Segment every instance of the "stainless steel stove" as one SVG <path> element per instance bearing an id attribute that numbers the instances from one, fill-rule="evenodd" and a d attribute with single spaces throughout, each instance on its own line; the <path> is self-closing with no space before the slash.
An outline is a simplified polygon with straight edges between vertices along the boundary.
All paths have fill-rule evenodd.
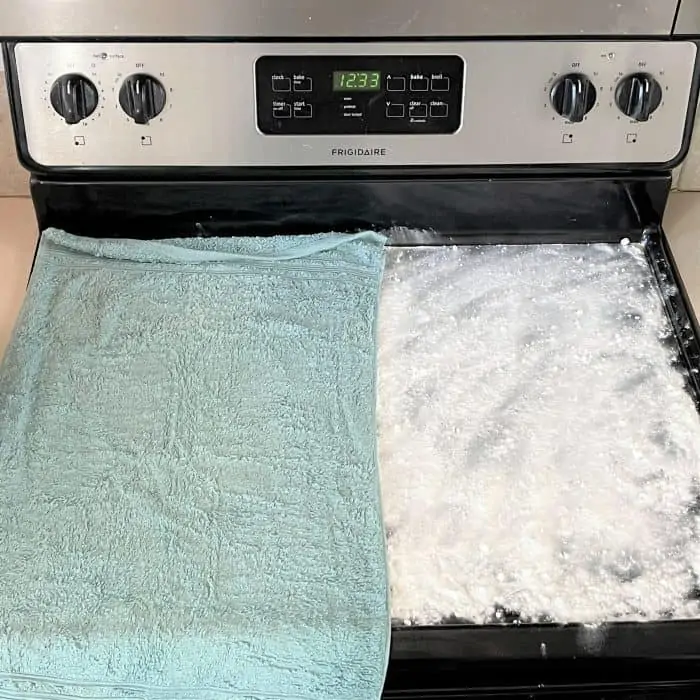
<path id="1" fill-rule="evenodd" d="M 175 235 L 233 235 L 393 229 L 395 246 L 641 241 L 663 297 L 690 395 L 700 402 L 698 330 L 661 227 L 673 167 L 681 162 L 690 144 L 700 81 L 700 3 L 696 0 L 587 0 L 359 0 L 349 3 L 309 0 L 151 0 L 29 0 L 0 6 L 0 27 L 19 158 L 31 173 L 31 189 L 40 228 L 59 227 L 79 235 L 165 238 Z M 696 697 L 700 687 L 700 620 L 609 623 L 594 641 L 586 627 L 527 621 L 507 610 L 500 624 L 479 625 L 456 619 L 432 626 L 395 624 L 385 698 L 531 697 L 639 698 Z"/>

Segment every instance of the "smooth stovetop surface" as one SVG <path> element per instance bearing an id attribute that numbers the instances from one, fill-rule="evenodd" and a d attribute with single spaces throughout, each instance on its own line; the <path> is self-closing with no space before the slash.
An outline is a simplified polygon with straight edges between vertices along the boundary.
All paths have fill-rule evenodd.
<path id="1" fill-rule="evenodd" d="M 0 198 L 0 356 L 4 352 L 24 296 L 24 292 L 36 242 L 37 232 L 36 222 L 31 201 L 27 198 Z M 695 309 L 700 315 L 700 193 L 678 192 L 671 195 L 664 226 L 672 246 L 682 279 L 686 286 L 689 298 Z"/>

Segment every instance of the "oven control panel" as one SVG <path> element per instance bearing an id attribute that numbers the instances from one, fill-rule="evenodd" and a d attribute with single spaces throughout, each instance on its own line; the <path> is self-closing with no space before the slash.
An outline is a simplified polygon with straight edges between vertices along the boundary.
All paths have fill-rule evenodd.
<path id="1" fill-rule="evenodd" d="M 21 42 L 14 45 L 7 67 L 17 109 L 19 148 L 28 163 L 48 168 L 242 168 L 412 166 L 523 167 L 533 165 L 637 166 L 666 165 L 681 156 L 694 111 L 697 46 L 691 41 L 601 40 L 350 42 Z"/>
<path id="2" fill-rule="evenodd" d="M 456 132 L 461 124 L 464 72 L 464 60 L 459 56 L 375 56 L 265 56 L 256 61 L 257 120 L 259 129 L 266 134 L 277 135 L 450 134 Z"/>

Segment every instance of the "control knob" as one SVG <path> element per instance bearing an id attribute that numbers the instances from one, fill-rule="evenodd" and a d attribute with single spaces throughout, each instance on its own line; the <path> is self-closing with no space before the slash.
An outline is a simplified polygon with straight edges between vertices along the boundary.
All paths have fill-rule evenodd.
<path id="1" fill-rule="evenodd" d="M 125 79 L 119 92 L 119 102 L 124 112 L 138 124 L 146 124 L 163 111 L 166 103 L 166 91 L 162 83 L 152 76 L 145 74 L 133 74 Z"/>
<path id="2" fill-rule="evenodd" d="M 94 84 L 88 79 L 81 75 L 72 73 L 60 76 L 53 84 L 50 90 L 50 102 L 55 111 L 69 124 L 76 124 L 89 116 L 96 110 L 98 103 L 98 91 Z"/>
<path id="3" fill-rule="evenodd" d="M 597 91 L 591 80 L 585 74 L 571 73 L 558 78 L 551 90 L 550 97 L 552 106 L 557 113 L 571 122 L 581 122 L 584 118 L 594 107 L 597 97 Z"/>
<path id="4" fill-rule="evenodd" d="M 661 103 L 663 95 L 662 88 L 654 77 L 646 73 L 636 73 L 627 76 L 620 81 L 616 89 L 615 97 L 618 108 L 627 116 L 638 122 L 648 121 L 651 115 L 657 110 Z"/>

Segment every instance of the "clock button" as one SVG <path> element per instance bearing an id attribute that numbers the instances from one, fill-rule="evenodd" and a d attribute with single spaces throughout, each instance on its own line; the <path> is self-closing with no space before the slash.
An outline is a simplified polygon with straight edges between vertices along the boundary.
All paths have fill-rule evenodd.
<path id="1" fill-rule="evenodd" d="M 291 92 L 291 79 L 287 77 L 281 77 L 277 76 L 272 78 L 272 88 L 273 92 Z"/>

